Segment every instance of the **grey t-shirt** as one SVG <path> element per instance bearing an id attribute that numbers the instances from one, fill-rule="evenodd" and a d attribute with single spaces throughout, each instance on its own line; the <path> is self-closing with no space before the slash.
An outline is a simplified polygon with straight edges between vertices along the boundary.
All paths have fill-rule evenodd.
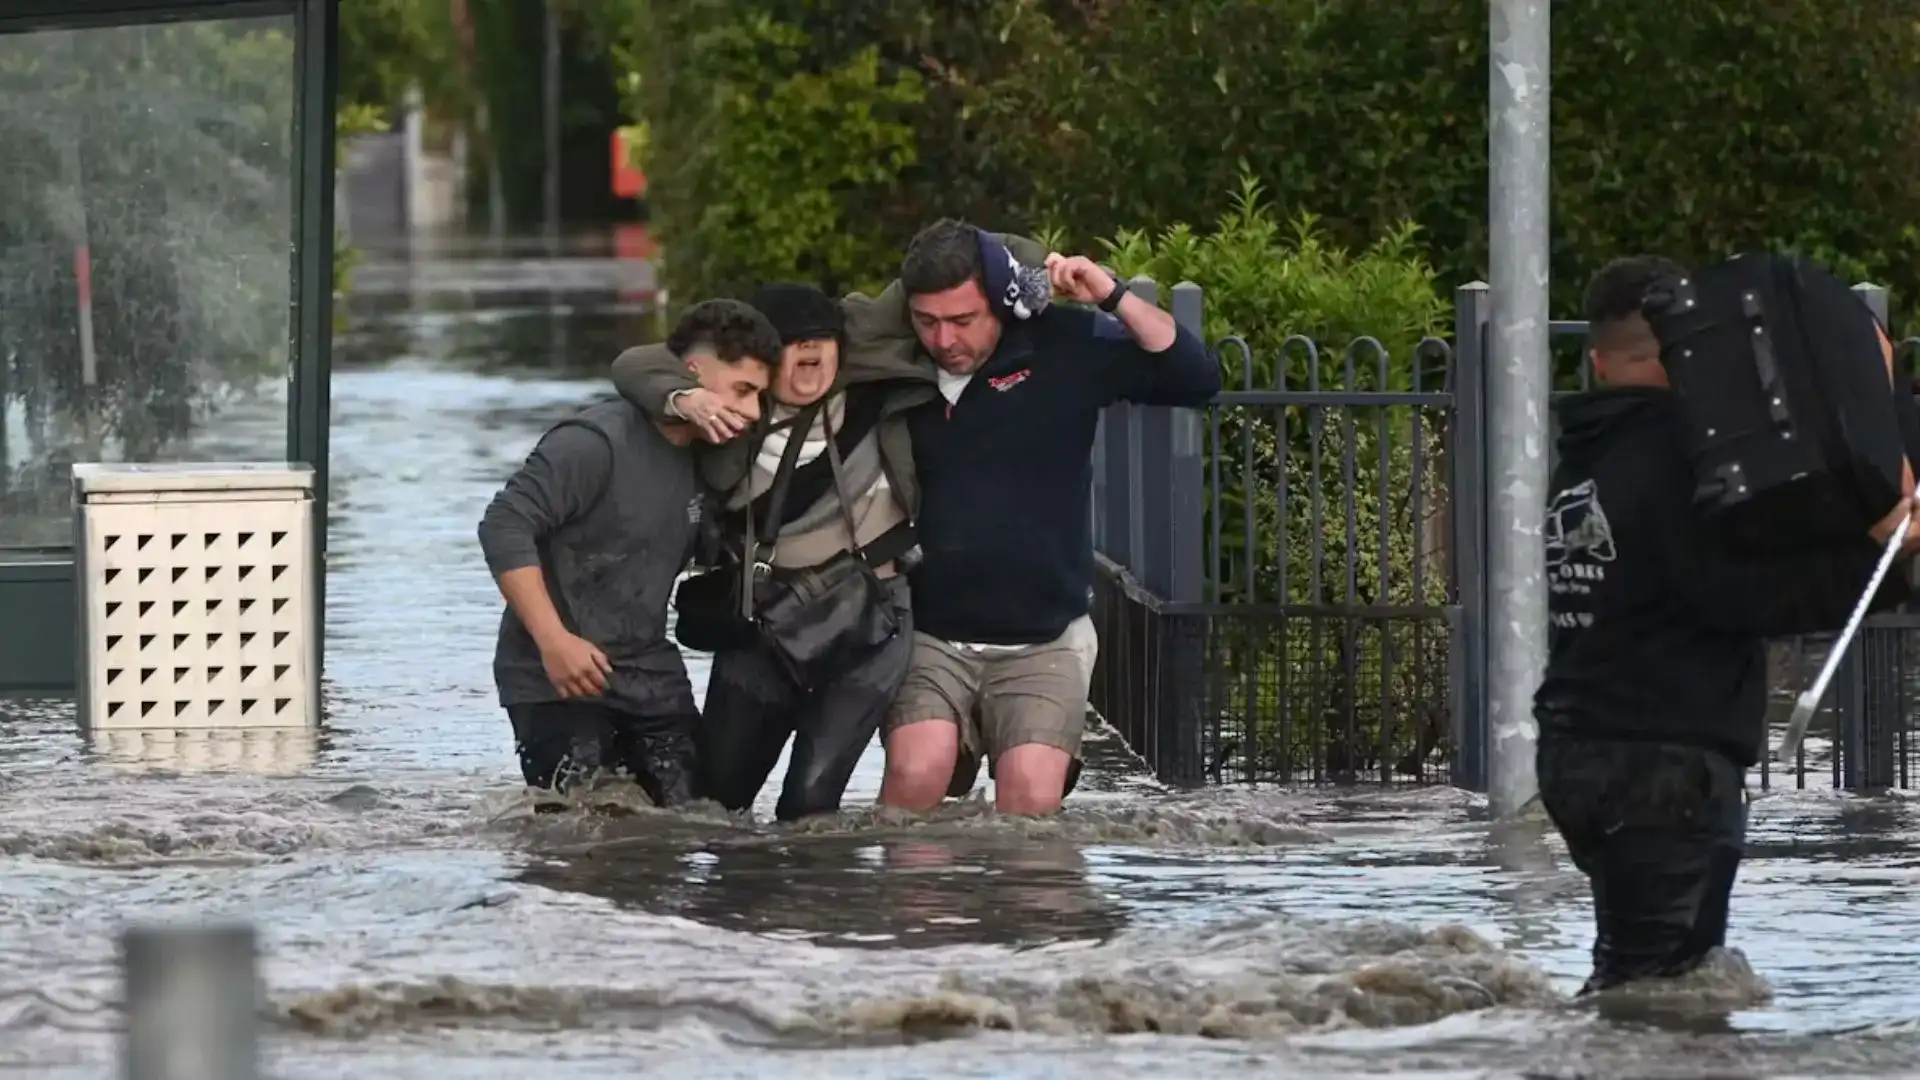
<path id="1" fill-rule="evenodd" d="M 539 565 L 566 627 L 605 652 L 614 669 L 603 703 L 628 712 L 655 716 L 696 711 L 682 655 L 667 634 L 668 609 L 675 583 L 689 556 L 698 522 L 699 492 L 690 452 L 669 442 L 629 404 L 612 402 L 591 407 L 548 432 L 487 508 L 479 528 L 481 546 L 492 574 Z M 493 665 L 501 704 L 508 707 L 561 700 L 543 668 L 538 648 L 516 615 L 504 611 Z"/>

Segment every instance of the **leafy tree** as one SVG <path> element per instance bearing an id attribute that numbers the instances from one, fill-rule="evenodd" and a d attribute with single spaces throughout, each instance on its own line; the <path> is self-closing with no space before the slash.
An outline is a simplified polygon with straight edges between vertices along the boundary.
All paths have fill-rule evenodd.
<path id="1" fill-rule="evenodd" d="M 348 0 L 339 7 L 339 95 L 344 107 L 370 107 L 388 118 L 402 104 L 409 87 L 418 87 L 429 107 L 463 110 L 468 95 L 447 0 Z"/>

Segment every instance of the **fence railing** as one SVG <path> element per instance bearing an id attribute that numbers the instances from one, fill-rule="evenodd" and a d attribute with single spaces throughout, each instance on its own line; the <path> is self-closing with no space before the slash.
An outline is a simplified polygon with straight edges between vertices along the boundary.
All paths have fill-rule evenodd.
<path id="1" fill-rule="evenodd" d="M 1368 337 L 1332 354 L 1305 338 L 1288 338 L 1269 359 L 1238 337 L 1215 343 L 1224 367 L 1237 375 L 1206 411 L 1116 405 L 1108 410 L 1095 446 L 1092 530 L 1102 560 L 1093 602 L 1102 645 L 1091 696 L 1094 707 L 1167 782 L 1446 783 L 1483 791 L 1486 776 L 1487 492 L 1485 429 L 1488 287 L 1475 282 L 1456 290 L 1453 334 L 1391 349 Z M 1920 669 L 1920 614 L 1871 619 L 1840 671 L 1790 781 L 1800 787 L 1827 771 L 1838 788 L 1907 786 L 1918 770 L 1907 719 Z M 1776 644 L 1769 673 L 1780 723 L 1825 656 L 1825 637 Z M 1553 323 L 1562 393 L 1587 386 L 1583 322 Z M 1205 296 L 1185 282 L 1171 289 L 1171 310 L 1182 324 L 1200 333 Z M 1864 300 L 1885 319 L 1886 291 L 1861 285 Z M 1919 339 L 1901 344 L 1901 370 L 1909 372 Z M 1157 300 L 1154 284 L 1139 280 L 1135 292 Z M 1277 373 L 1266 385 L 1255 385 L 1262 366 Z M 1762 784 L 1781 780 L 1763 764 Z"/>

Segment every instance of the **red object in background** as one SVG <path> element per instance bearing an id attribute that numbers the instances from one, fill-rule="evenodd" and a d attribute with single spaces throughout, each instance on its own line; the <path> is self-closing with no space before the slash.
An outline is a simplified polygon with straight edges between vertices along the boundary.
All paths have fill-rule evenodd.
<path id="1" fill-rule="evenodd" d="M 647 186 L 644 174 L 629 163 L 629 150 L 624 132 L 616 128 L 611 135 L 612 191 L 617 198 L 636 199 L 643 196 Z"/>
<path id="2" fill-rule="evenodd" d="M 619 223 L 614 226 L 613 235 L 615 257 L 620 260 L 641 263 L 652 260 L 659 253 L 659 246 L 644 223 Z M 634 276 L 619 291 L 620 300 L 627 303 L 652 304 L 659 299 L 651 270 L 636 267 Z"/>
<path id="3" fill-rule="evenodd" d="M 89 245 L 83 243 L 75 247 L 73 263 L 75 276 L 79 343 L 81 348 L 82 384 L 90 387 L 97 384 L 97 356 L 95 351 L 93 317 L 93 284 L 91 278 L 91 258 Z"/>
<path id="4" fill-rule="evenodd" d="M 641 260 L 650 259 L 656 256 L 660 246 L 651 236 L 647 226 L 642 223 L 621 223 L 614 226 L 615 258 Z"/>
<path id="5" fill-rule="evenodd" d="M 82 309 L 90 311 L 92 299 L 91 264 L 89 247 L 83 243 L 74 249 L 74 266 L 76 281 L 78 303 Z"/>

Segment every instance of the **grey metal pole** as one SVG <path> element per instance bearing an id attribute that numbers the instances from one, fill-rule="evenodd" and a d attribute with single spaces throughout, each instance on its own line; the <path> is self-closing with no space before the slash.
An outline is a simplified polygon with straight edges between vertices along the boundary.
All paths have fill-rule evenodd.
<path id="1" fill-rule="evenodd" d="M 495 133 L 492 128 L 487 105 L 483 100 L 478 107 L 479 125 L 486 140 L 488 160 L 488 211 L 489 235 L 494 245 L 494 254 L 498 255 L 503 250 L 501 245 L 505 232 L 506 213 L 500 163 L 500 153 Z"/>
<path id="2" fill-rule="evenodd" d="M 123 936 L 122 953 L 127 1030 L 123 1074 L 126 1080 L 259 1080 L 258 1010 L 260 998 L 254 930 L 244 926 L 131 929 Z"/>
<path id="3" fill-rule="evenodd" d="M 545 165 L 543 189 L 544 231 L 549 254 L 556 254 L 559 230 L 561 134 L 560 129 L 561 54 L 557 6 L 560 0 L 548 0 L 544 5 L 545 39 L 543 72 L 544 104 Z"/>
<path id="4" fill-rule="evenodd" d="M 1549 475 L 1548 414 L 1551 386 L 1549 286 L 1549 156 L 1550 28 L 1548 0 L 1492 0 L 1490 24 L 1490 221 L 1491 319 L 1488 367 L 1489 617 L 1487 708 L 1489 810 L 1498 817 L 1515 813 L 1537 794 L 1534 756 L 1537 730 L 1531 700 L 1545 668 L 1548 617 L 1543 527 Z"/>

